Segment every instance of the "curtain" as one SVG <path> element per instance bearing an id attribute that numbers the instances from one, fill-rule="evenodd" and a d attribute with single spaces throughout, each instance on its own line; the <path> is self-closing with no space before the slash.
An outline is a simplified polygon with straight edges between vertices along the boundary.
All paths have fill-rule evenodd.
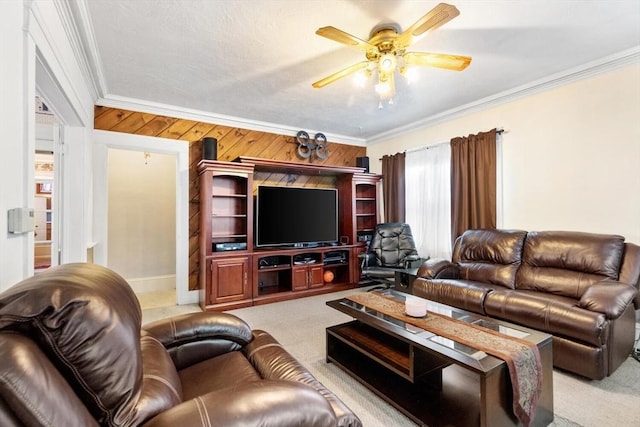
<path id="1" fill-rule="evenodd" d="M 496 140 L 497 130 L 493 130 L 466 137 L 456 137 L 451 140 L 451 200 L 452 204 L 451 223 L 452 242 L 467 229 L 496 229 Z"/>
<path id="2" fill-rule="evenodd" d="M 429 257 L 451 259 L 451 253 L 451 153 L 450 143 L 446 143 L 406 153 L 406 211 L 407 223 L 411 226 L 419 255 L 423 258 Z"/>
<path id="3" fill-rule="evenodd" d="M 382 159 L 383 190 L 384 208 L 384 214 L 385 222 L 405 222 L 405 153 L 398 153 L 394 155 L 384 155 Z"/>

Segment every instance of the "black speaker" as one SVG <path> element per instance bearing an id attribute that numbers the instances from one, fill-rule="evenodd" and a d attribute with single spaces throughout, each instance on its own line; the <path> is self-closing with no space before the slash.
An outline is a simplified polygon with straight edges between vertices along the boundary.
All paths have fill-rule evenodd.
<path id="1" fill-rule="evenodd" d="M 217 139 L 212 137 L 204 137 L 203 140 L 203 159 L 208 160 L 217 160 Z"/>
<path id="2" fill-rule="evenodd" d="M 367 157 L 357 157 L 356 160 L 356 166 L 358 167 L 365 168 L 365 173 L 369 173 L 369 158 Z"/>

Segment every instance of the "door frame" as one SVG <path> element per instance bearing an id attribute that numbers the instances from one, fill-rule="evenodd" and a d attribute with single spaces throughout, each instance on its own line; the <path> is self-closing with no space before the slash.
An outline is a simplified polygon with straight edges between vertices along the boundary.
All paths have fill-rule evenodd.
<path id="1" fill-rule="evenodd" d="M 175 156 L 176 160 L 176 271 L 176 297 L 178 305 L 197 303 L 199 298 L 198 290 L 190 291 L 188 287 L 189 281 L 189 257 L 188 252 L 189 230 L 188 212 L 189 182 L 189 144 L 185 141 L 99 130 L 93 130 L 94 153 L 93 157 L 94 197 L 93 219 L 94 229 L 94 243 L 93 252 L 94 262 L 106 266 L 108 261 L 108 152 L 110 148 L 163 154 Z"/>

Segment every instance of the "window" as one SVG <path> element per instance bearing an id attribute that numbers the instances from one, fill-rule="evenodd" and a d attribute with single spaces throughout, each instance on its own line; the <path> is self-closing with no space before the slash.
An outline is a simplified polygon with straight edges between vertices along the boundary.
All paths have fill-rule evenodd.
<path id="1" fill-rule="evenodd" d="M 405 158 L 405 192 L 406 222 L 411 226 L 418 252 L 423 257 L 451 259 L 452 247 L 451 222 L 451 146 L 448 142 L 407 152 Z M 496 217 L 496 225 L 499 229 L 502 225 L 502 136 L 500 132 L 496 136 Z"/>
<path id="2" fill-rule="evenodd" d="M 411 226 L 418 252 L 423 257 L 451 259 L 451 151 L 449 142 L 406 153 L 405 168 L 406 220 Z"/>

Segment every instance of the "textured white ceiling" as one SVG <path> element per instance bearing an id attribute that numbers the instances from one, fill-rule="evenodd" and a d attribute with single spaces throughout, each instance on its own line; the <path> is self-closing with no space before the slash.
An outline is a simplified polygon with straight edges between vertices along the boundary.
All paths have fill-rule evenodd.
<path id="1" fill-rule="evenodd" d="M 321 131 L 338 138 L 370 140 L 416 122 L 459 110 L 492 97 L 551 80 L 621 56 L 637 58 L 640 51 L 640 0 L 493 0 L 449 1 L 460 10 L 460 15 L 413 46 L 410 50 L 467 55 L 474 57 L 471 65 L 462 72 L 423 67 L 418 70 L 419 81 L 408 85 L 399 77 L 393 105 L 380 110 L 371 83 L 363 89 L 356 88 L 349 76 L 322 89 L 312 89 L 312 82 L 364 59 L 363 52 L 315 35 L 316 28 L 331 25 L 366 40 L 372 28 L 381 23 L 396 23 L 405 29 L 436 5 L 436 1 L 344 0 L 83 0 L 87 7 L 104 83 L 101 97 L 175 107 L 298 129 Z"/>

